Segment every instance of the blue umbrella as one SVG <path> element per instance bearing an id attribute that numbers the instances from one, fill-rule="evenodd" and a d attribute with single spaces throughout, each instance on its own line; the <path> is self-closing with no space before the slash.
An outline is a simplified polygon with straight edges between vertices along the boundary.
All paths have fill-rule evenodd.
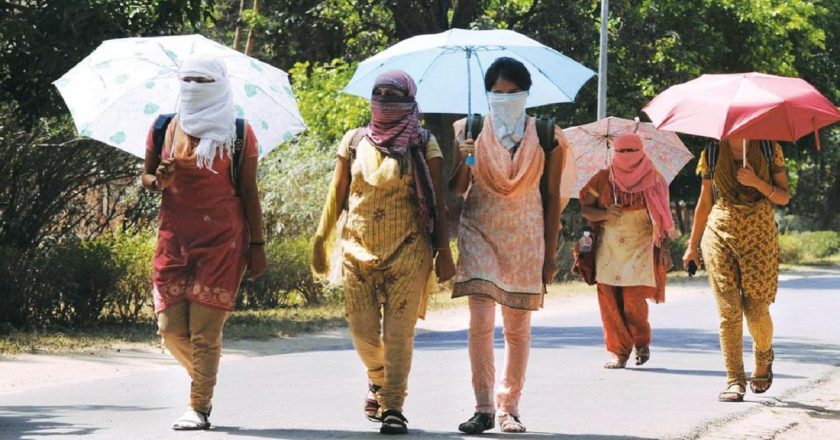
<path id="1" fill-rule="evenodd" d="M 556 103 L 572 102 L 583 84 L 594 75 L 593 71 L 559 52 L 519 33 L 508 30 L 474 30 L 453 29 L 441 33 L 416 36 L 405 40 L 362 62 L 343 92 L 366 98 L 370 97 L 375 79 L 380 73 L 394 69 L 404 70 L 414 78 L 418 85 L 417 100 L 422 111 L 426 113 L 456 113 L 472 115 L 474 109 L 489 109 L 483 81 L 485 71 L 494 60 L 504 56 L 516 59 L 524 63 L 531 73 L 533 82 L 527 106 L 532 107 Z"/>

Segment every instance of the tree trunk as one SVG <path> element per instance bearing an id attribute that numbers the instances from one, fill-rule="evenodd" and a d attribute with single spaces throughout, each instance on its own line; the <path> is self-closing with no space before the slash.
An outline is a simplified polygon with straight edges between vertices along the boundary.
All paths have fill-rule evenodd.
<path id="1" fill-rule="evenodd" d="M 237 20 L 237 25 L 236 26 L 233 45 L 233 49 L 238 51 L 240 47 L 241 43 L 241 35 L 242 31 L 241 30 L 243 22 L 242 16 L 244 12 L 245 6 L 245 0 L 240 0 L 239 13 Z"/>
<path id="2" fill-rule="evenodd" d="M 253 25 L 249 30 L 247 40 L 245 51 L 244 54 L 249 56 L 253 53 L 254 30 Z M 259 14 L 259 0 L 254 0 L 254 4 L 253 9 L 255 15 Z"/>

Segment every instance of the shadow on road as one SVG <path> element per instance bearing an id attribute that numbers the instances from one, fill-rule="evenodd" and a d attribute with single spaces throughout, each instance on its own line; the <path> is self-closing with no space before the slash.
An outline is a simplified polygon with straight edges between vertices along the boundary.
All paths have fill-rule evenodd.
<path id="1" fill-rule="evenodd" d="M 131 406 L 89 405 L 65 405 L 63 406 L 0 406 L 0 438 L 17 439 L 26 436 L 82 436 L 94 434 L 100 427 L 82 426 L 54 420 L 64 415 L 82 411 L 146 411 L 160 409 Z"/>
<path id="2" fill-rule="evenodd" d="M 313 438 L 367 439 L 374 438 L 379 434 L 374 431 L 352 431 L 330 430 L 298 429 L 252 429 L 248 428 L 216 426 L 211 431 L 222 432 L 232 436 L 241 436 L 278 439 Z M 409 434 L 413 437 L 444 439 L 484 438 L 509 439 L 514 437 L 518 439 L 548 439 L 546 438 L 573 440 L 653 440 L 645 437 L 625 436 L 613 436 L 586 434 L 577 435 L 554 433 L 530 432 L 512 435 L 499 433 L 484 433 L 479 436 L 468 436 L 460 433 L 432 432 L 414 429 L 410 429 Z"/>
<path id="3" fill-rule="evenodd" d="M 817 273 L 812 276 L 779 281 L 779 287 L 781 288 L 797 290 L 840 290 L 840 276 L 830 275 L 832 276 L 827 276 L 823 273 Z M 786 292 L 786 294 L 792 293 L 794 292 Z"/>
<path id="4" fill-rule="evenodd" d="M 680 328 L 654 328 L 652 350 L 682 353 L 720 353 L 719 337 L 717 332 Z M 550 349 L 584 347 L 603 347 L 603 335 L 601 327 L 551 327 L 537 326 L 532 328 L 532 338 L 531 347 L 535 349 Z M 840 345 L 792 338 L 775 338 L 774 347 L 777 359 L 801 363 L 834 365 L 840 356 Z M 468 334 L 466 330 L 432 332 L 419 335 L 415 338 L 415 350 L 436 350 L 463 349 L 467 347 Z M 502 329 L 497 327 L 495 333 L 495 348 L 503 348 Z M 745 355 L 749 357 L 752 347 L 751 340 L 745 337 L 744 348 Z M 342 349 L 352 349 L 352 347 L 342 347 Z"/>

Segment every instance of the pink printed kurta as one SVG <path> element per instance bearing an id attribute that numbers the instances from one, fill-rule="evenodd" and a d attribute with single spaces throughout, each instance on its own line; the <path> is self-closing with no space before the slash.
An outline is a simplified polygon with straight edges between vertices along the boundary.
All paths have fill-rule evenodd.
<path id="1" fill-rule="evenodd" d="M 461 216 L 458 240 L 459 257 L 453 297 L 476 295 L 488 297 L 503 305 L 518 309 L 537 310 L 542 306 L 545 289 L 542 278 L 543 261 L 545 248 L 543 210 L 539 186 L 545 161 L 543 150 L 540 146 L 533 117 L 528 119 L 525 135 L 516 154 L 511 159 L 510 152 L 497 142 L 493 133 L 491 118 L 487 117 L 476 144 L 476 163 L 473 173 L 475 177 L 467 194 Z"/>
<path id="2" fill-rule="evenodd" d="M 159 218 L 160 222 L 158 240 L 153 262 L 153 288 L 155 312 L 158 313 L 173 305 L 186 301 L 201 304 L 211 308 L 232 311 L 241 279 L 245 269 L 249 234 L 243 205 L 230 176 L 230 158 L 216 158 L 213 164 L 214 172 L 207 169 L 197 169 L 193 164 L 176 161 L 174 183 L 163 191 Z M 244 153 L 245 158 L 259 156 L 253 129 L 247 125 Z M 171 140 L 178 121 L 173 120 L 168 129 L 162 157 L 170 157 Z M 153 150 L 151 129 L 147 141 L 147 150 Z"/>

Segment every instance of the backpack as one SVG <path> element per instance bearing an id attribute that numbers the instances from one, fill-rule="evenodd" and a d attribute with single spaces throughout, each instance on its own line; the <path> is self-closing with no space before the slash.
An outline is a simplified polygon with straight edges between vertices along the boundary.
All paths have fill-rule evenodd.
<path id="1" fill-rule="evenodd" d="M 705 151 L 708 167 L 709 165 L 709 175 L 712 182 L 712 193 L 713 201 L 717 199 L 717 192 L 713 183 L 714 181 L 714 176 L 715 168 L 719 153 L 719 142 L 711 142 L 706 146 Z M 760 146 L 763 155 L 768 165 L 768 168 L 772 169 L 773 161 L 773 145 L 771 141 L 767 140 L 760 140 Z"/>
<path id="2" fill-rule="evenodd" d="M 546 117 L 537 117 L 535 123 L 535 127 L 539 140 L 540 145 L 546 154 L 554 150 L 557 145 L 555 134 L 555 124 L 554 119 Z M 484 116 L 480 115 L 474 115 L 467 118 L 465 129 L 465 133 L 472 132 L 472 139 L 477 139 L 484 125 Z M 543 173 L 540 182 L 540 190 L 544 208 L 546 205 L 546 199 L 548 182 L 547 181 L 547 166 L 544 166 Z"/>
<path id="3" fill-rule="evenodd" d="M 245 133 L 245 119 L 237 118 L 235 123 L 236 127 L 236 139 L 234 143 L 230 171 L 231 179 L 238 192 L 239 184 L 240 170 L 244 147 Z M 154 150 L 158 157 L 161 158 L 163 146 L 168 126 L 175 116 L 174 112 L 169 114 L 160 114 L 155 121 L 153 127 L 153 142 Z"/>

